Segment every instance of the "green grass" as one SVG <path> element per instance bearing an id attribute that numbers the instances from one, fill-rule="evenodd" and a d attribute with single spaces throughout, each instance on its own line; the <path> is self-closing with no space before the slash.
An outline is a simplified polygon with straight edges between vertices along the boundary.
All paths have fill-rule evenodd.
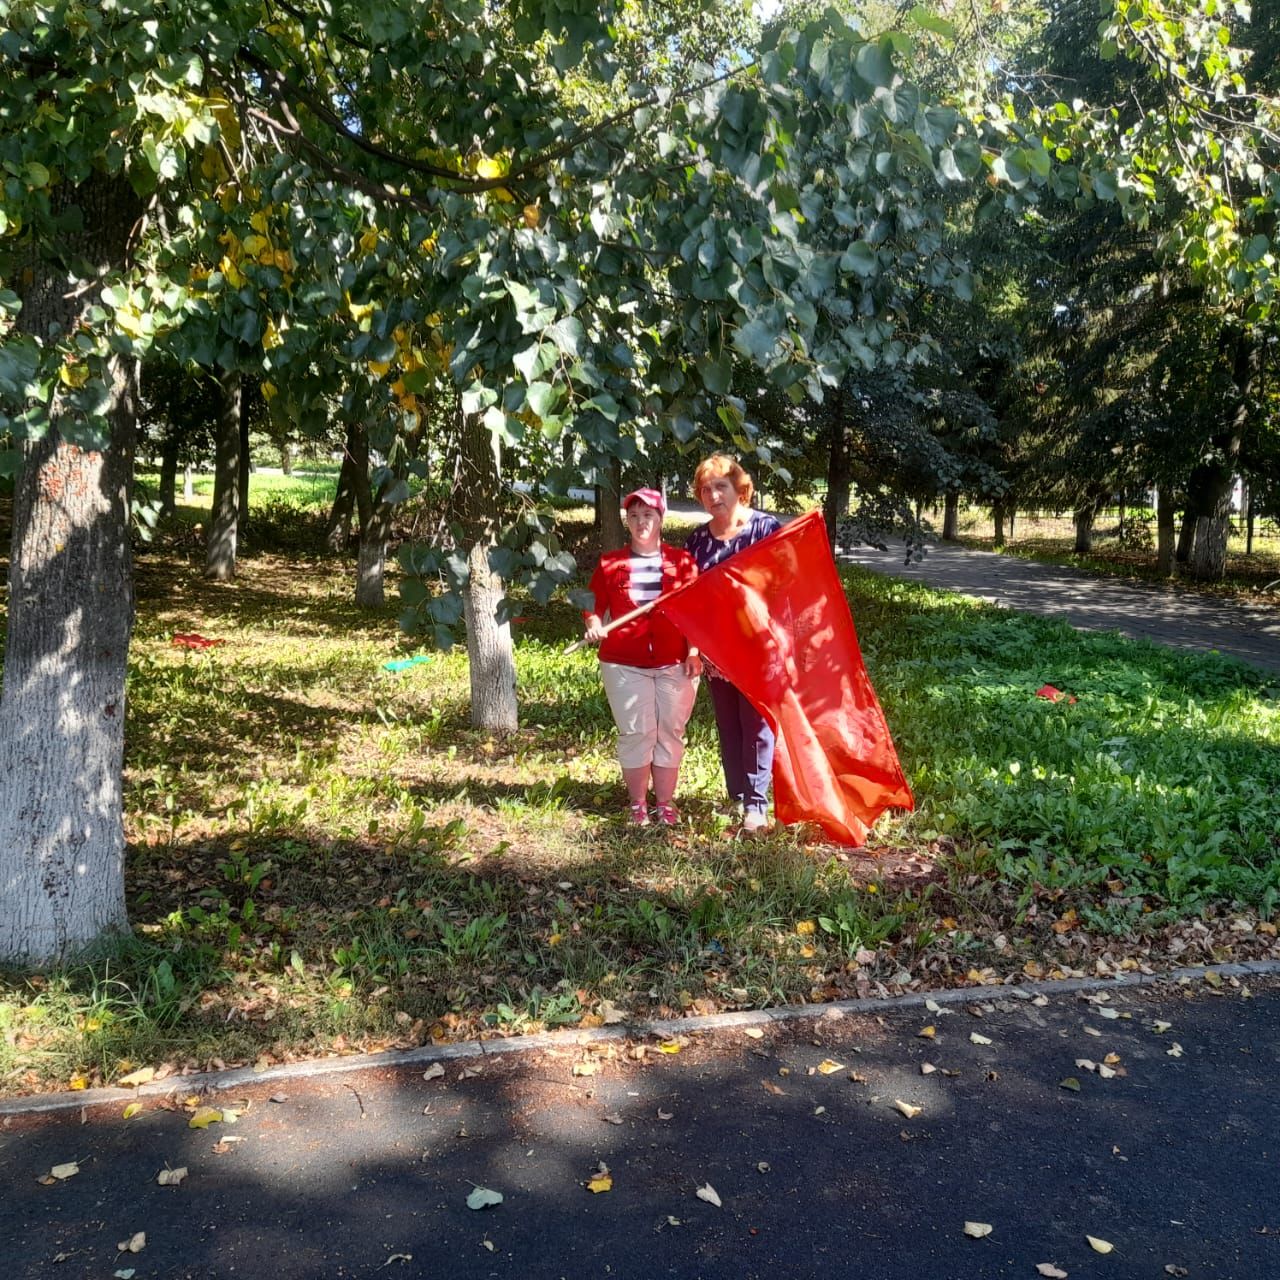
<path id="1" fill-rule="evenodd" d="M 126 772 L 127 886 L 134 938 L 54 974 L 0 978 L 0 1090 L 110 1081 L 136 1065 L 203 1066 L 594 1022 L 607 1001 L 641 1016 L 838 998 L 902 984 L 1091 968 L 1095 955 L 1139 954 L 1146 963 L 1183 958 L 1191 921 L 1203 955 L 1260 954 L 1271 935 L 1243 932 L 1274 915 L 1280 883 L 1280 714 L 1274 682 L 1234 664 L 1093 635 L 868 574 L 847 578 L 865 654 L 918 800 L 917 812 L 882 821 L 869 851 L 851 855 L 791 830 L 751 844 L 728 839 L 713 725 L 704 696 L 693 722 L 679 797 L 686 821 L 676 834 L 628 831 L 608 711 L 591 654 L 562 655 L 579 622 L 570 607 L 529 608 L 516 630 L 522 731 L 503 741 L 468 728 L 466 655 L 455 651 L 396 674 L 382 664 L 414 650 L 396 631 L 394 603 L 371 615 L 351 605 L 353 566 L 334 558 L 249 554 L 234 586 L 209 585 L 170 554 L 139 557 L 139 620 L 131 660 Z M 173 649 L 168 637 L 192 629 L 228 642 L 201 655 Z M 564 513 L 570 542 L 584 544 L 590 524 L 583 511 Z M 1072 706 L 1034 697 L 1045 681 L 1077 696 Z"/>

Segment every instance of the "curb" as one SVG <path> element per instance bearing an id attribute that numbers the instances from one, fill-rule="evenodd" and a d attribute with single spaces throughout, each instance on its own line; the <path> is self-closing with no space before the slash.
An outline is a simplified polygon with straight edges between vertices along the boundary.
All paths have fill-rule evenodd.
<path id="1" fill-rule="evenodd" d="M 0 1124 L 24 1116 L 46 1116 L 78 1110 L 84 1111 L 135 1100 L 165 1098 L 177 1092 L 224 1093 L 251 1085 L 314 1079 L 376 1069 L 415 1069 L 434 1063 L 644 1037 L 664 1038 L 736 1028 L 769 1026 L 921 1006 L 930 1000 L 941 1005 L 969 1003 L 1001 997 L 1023 999 L 1113 988 L 1143 988 L 1202 981 L 1210 972 L 1226 978 L 1280 976 L 1280 959 L 1183 968 L 1161 973 L 1066 979 L 913 992 L 897 996 L 859 998 L 836 1002 L 627 1023 L 607 1027 L 554 1031 L 487 1041 L 474 1040 L 287 1064 L 260 1070 L 250 1067 L 173 1076 L 132 1088 L 111 1088 L 0 1099 Z"/>

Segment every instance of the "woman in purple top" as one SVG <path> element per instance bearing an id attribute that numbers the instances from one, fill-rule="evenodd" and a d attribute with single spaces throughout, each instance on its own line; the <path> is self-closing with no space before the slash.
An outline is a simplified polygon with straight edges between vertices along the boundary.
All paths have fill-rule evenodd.
<path id="1" fill-rule="evenodd" d="M 707 673 L 719 734 L 722 765 L 730 799 L 744 808 L 743 831 L 756 833 L 767 826 L 767 810 L 775 737 L 766 720 L 737 689 L 708 665 Z M 736 460 L 719 454 L 706 458 L 695 471 L 693 493 L 711 519 L 688 536 L 685 545 L 702 573 L 781 528 L 777 518 L 749 506 L 754 490 L 752 480 Z"/>

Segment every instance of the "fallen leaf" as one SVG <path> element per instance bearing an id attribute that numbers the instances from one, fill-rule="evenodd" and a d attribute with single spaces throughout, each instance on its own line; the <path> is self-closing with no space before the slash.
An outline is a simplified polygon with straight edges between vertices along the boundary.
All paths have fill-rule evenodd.
<path id="1" fill-rule="evenodd" d="M 1167 1274 L 1177 1277 L 1185 1277 L 1189 1275 L 1188 1268 L 1173 1264 L 1166 1264 L 1164 1270 Z"/>
<path id="2" fill-rule="evenodd" d="M 1153 1031 L 1157 1034 L 1161 1034 L 1172 1028 L 1172 1023 L 1159 1020 L 1155 1020 L 1152 1025 Z"/>
<path id="3" fill-rule="evenodd" d="M 222 1121 L 223 1117 L 221 1110 L 206 1106 L 201 1106 L 191 1116 L 188 1123 L 188 1128 L 199 1129 L 207 1129 L 211 1123 Z"/>
<path id="4" fill-rule="evenodd" d="M 135 1268 L 117 1269 L 112 1274 L 114 1280 L 132 1280 L 136 1273 Z"/>
<path id="5" fill-rule="evenodd" d="M 123 1109 L 122 1118 L 128 1120 L 143 1110 L 142 1104 L 138 1102 L 132 1102 Z"/>
<path id="6" fill-rule="evenodd" d="M 917 1032 L 917 1038 L 933 1039 L 936 1034 L 936 1027 L 933 1025 L 927 1025 Z"/>
<path id="7" fill-rule="evenodd" d="M 430 1081 L 436 1079 L 443 1078 L 445 1074 L 445 1069 L 442 1063 L 437 1062 L 433 1064 L 424 1071 L 422 1078 L 425 1081 Z"/>
<path id="8" fill-rule="evenodd" d="M 721 1207 L 722 1203 L 720 1197 L 711 1184 L 707 1183 L 697 1188 L 696 1193 L 698 1198 L 717 1207 Z"/>
<path id="9" fill-rule="evenodd" d="M 613 1181 L 611 1175 L 602 1164 L 602 1171 L 587 1181 L 586 1188 L 593 1193 L 597 1194 L 612 1191 Z"/>
<path id="10" fill-rule="evenodd" d="M 1121 1015 L 1120 1011 L 1114 1008 L 1108 1007 L 1102 1007 L 1097 1010 L 1098 1015 L 1104 1019 L 1113 1020 L 1119 1019 Z"/>
<path id="11" fill-rule="evenodd" d="M 1171 1056 L 1176 1058 L 1180 1058 L 1183 1052 L 1182 1047 L 1179 1042 L 1174 1042 L 1166 1051 L 1167 1056 Z"/>
<path id="12" fill-rule="evenodd" d="M 920 1068 L 921 1075 L 928 1075 L 937 1071 L 937 1068 L 932 1064 L 928 1062 L 922 1062 Z"/>
<path id="13" fill-rule="evenodd" d="M 1038 1273 L 1049 1280 L 1064 1280 L 1069 1274 L 1052 1263 L 1040 1263 L 1035 1265 Z"/>
<path id="14" fill-rule="evenodd" d="M 913 1118 L 921 1113 L 924 1108 L 906 1102 L 900 1099 L 895 1099 L 894 1105 L 906 1118 Z"/>
<path id="15" fill-rule="evenodd" d="M 761 1082 L 763 1088 L 768 1092 L 776 1096 L 785 1096 L 785 1091 L 779 1086 L 772 1081 L 767 1079 L 762 1079 Z"/>
<path id="16" fill-rule="evenodd" d="M 665 1112 L 659 1108 L 656 1113 L 657 1117 L 660 1121 L 670 1121 L 673 1117 L 674 1113 Z"/>
<path id="17" fill-rule="evenodd" d="M 978 1045 L 990 1045 L 993 1040 L 976 1032 L 972 1032 L 970 1035 L 971 1042 Z"/>
<path id="18" fill-rule="evenodd" d="M 1209 969 L 1204 975 L 1204 981 L 1211 987 L 1216 989 L 1221 987 L 1223 982 L 1221 975 L 1214 971 Z"/>
<path id="19" fill-rule="evenodd" d="M 766 1174 L 770 1172 L 771 1167 L 768 1162 L 761 1161 L 757 1163 L 756 1167 L 758 1172 L 762 1174 Z"/>
<path id="20" fill-rule="evenodd" d="M 757 1040 L 763 1039 L 764 1031 L 758 1027 L 749 1027 L 744 1029 L 743 1034 L 748 1037 Z"/>
<path id="21" fill-rule="evenodd" d="M 993 1226 L 991 1224 L 969 1221 L 964 1222 L 964 1234 L 969 1237 L 976 1238 L 983 1238 L 991 1234 L 993 1230 Z"/>
<path id="22" fill-rule="evenodd" d="M 829 1058 L 822 1061 L 817 1067 L 818 1072 L 825 1075 L 831 1074 L 845 1069 L 844 1064 L 839 1063 Z"/>
<path id="23" fill-rule="evenodd" d="M 572 1069 L 573 1076 L 588 1076 L 596 1074 L 599 1070 L 599 1064 L 593 1060 L 574 1063 Z"/>
<path id="24" fill-rule="evenodd" d="M 623 1122 L 623 1117 L 617 1113 L 610 1113 L 602 1116 L 602 1121 L 615 1125 L 621 1125 Z"/>
<path id="25" fill-rule="evenodd" d="M 1096 1037 L 1101 1037 L 1102 1033 L 1100 1030 L 1087 1025 L 1082 1028 L 1086 1034 Z"/>
<path id="26" fill-rule="evenodd" d="M 928 1011 L 937 1014 L 942 1014 L 947 1011 L 931 998 L 925 1001 L 925 1006 Z"/>
<path id="27" fill-rule="evenodd" d="M 1075 1077 L 1067 1077 L 1059 1082 L 1059 1087 L 1080 1093 L 1081 1087 L 1080 1081 Z"/>
<path id="28" fill-rule="evenodd" d="M 1113 1052 L 1109 1052 L 1104 1058 L 1103 1062 L 1110 1066 L 1118 1065 L 1121 1061 L 1120 1055 Z"/>
<path id="29" fill-rule="evenodd" d="M 64 1180 L 76 1175 L 81 1171 L 77 1162 L 69 1162 L 53 1166 L 50 1171 L 50 1175 L 53 1179 L 60 1180 Z"/>
<path id="30" fill-rule="evenodd" d="M 388 1256 L 384 1263 L 380 1265 L 379 1269 L 390 1265 L 396 1262 L 411 1262 L 414 1255 L 406 1253 L 396 1253 Z"/>
<path id="31" fill-rule="evenodd" d="M 1086 1235 L 1086 1240 L 1090 1246 L 1095 1252 L 1105 1255 L 1113 1251 L 1114 1245 L 1107 1241 L 1090 1235 Z"/>
<path id="32" fill-rule="evenodd" d="M 118 1243 L 117 1248 L 119 1252 L 139 1253 L 146 1247 L 146 1233 L 141 1231 L 136 1233 L 127 1240 Z"/>
<path id="33" fill-rule="evenodd" d="M 681 1052 L 682 1046 L 678 1041 L 672 1040 L 660 1043 L 657 1047 L 660 1052 L 668 1054 L 676 1054 Z"/>
<path id="34" fill-rule="evenodd" d="M 288 1101 L 288 1094 L 275 1094 L 270 1096 L 269 1101 L 274 1104 L 282 1104 Z"/>
<path id="35" fill-rule="evenodd" d="M 811 920 L 804 920 L 796 923 L 795 928 L 795 932 L 800 936 L 813 935 L 815 932 L 815 921 Z"/>
<path id="36" fill-rule="evenodd" d="M 116 1082 L 119 1086 L 128 1087 L 135 1087 L 150 1082 L 155 1078 L 156 1070 L 152 1067 L 145 1067 L 132 1072 L 122 1077 Z"/>
<path id="37" fill-rule="evenodd" d="M 458 1077 L 459 1081 L 481 1076 L 483 1069 L 482 1067 L 465 1067 L 460 1072 Z"/>
<path id="38" fill-rule="evenodd" d="M 166 1168 L 160 1171 L 157 1176 L 157 1184 L 163 1186 L 179 1186 L 189 1173 L 186 1166 L 175 1168 Z"/>
<path id="39" fill-rule="evenodd" d="M 498 1205 L 502 1203 L 504 1198 L 502 1193 L 482 1186 L 475 1186 L 471 1193 L 467 1196 L 466 1202 L 468 1209 L 479 1210 Z"/>
<path id="40" fill-rule="evenodd" d="M 813 1114 L 816 1116 L 820 1116 L 826 1112 L 826 1106 L 817 1106 L 814 1110 Z"/>

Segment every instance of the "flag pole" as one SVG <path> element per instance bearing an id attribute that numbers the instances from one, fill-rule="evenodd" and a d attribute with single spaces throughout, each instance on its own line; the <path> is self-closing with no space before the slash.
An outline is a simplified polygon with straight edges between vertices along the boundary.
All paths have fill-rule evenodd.
<path id="1" fill-rule="evenodd" d="M 656 599 L 638 607 L 616 619 L 612 619 L 604 628 L 603 636 L 606 636 L 615 629 L 652 610 L 659 600 Z M 586 645 L 586 640 L 579 640 L 572 643 L 563 650 L 562 656 L 566 656 L 575 652 Z"/>

